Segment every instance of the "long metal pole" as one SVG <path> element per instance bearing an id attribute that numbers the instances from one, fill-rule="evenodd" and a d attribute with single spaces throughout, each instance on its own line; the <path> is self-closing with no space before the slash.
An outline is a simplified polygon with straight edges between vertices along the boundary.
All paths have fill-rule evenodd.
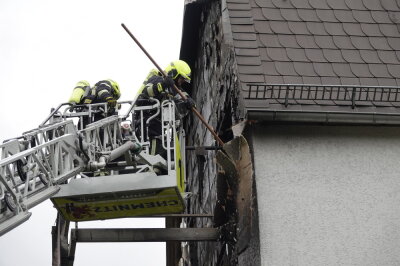
<path id="1" fill-rule="evenodd" d="M 164 77 L 168 77 L 164 70 L 160 68 L 160 67 L 156 62 L 150 55 L 146 50 L 134 36 L 124 24 L 122 23 L 121 25 L 130 36 L 146 55 Z M 190 108 L 195 114 L 207 128 L 211 133 L 214 137 L 217 142 L 223 147 L 224 143 L 219 137 L 210 125 L 206 122 L 204 118 L 198 111 L 195 107 Z M 178 87 L 174 84 L 174 88 L 177 93 L 181 96 L 183 100 L 186 100 L 187 98 Z"/>

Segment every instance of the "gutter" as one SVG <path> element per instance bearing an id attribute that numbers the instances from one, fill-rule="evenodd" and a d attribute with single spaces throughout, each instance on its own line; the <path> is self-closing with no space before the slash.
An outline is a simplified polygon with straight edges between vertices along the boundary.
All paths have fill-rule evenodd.
<path id="1" fill-rule="evenodd" d="M 334 124 L 379 125 L 400 125 L 400 113 L 389 113 L 367 112 L 361 112 L 353 113 L 355 112 L 332 111 L 309 111 L 301 110 L 303 111 L 287 110 L 251 110 L 247 109 L 247 115 L 249 120 L 255 120 L 258 122 L 298 122 L 315 123 Z"/>

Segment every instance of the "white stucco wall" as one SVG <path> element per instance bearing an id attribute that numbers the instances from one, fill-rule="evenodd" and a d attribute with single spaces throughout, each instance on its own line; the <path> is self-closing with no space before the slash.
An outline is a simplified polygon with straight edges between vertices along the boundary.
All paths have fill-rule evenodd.
<path id="1" fill-rule="evenodd" d="M 274 266 L 295 265 L 357 265 L 361 266 L 374 265 L 400 265 L 400 128 L 377 127 L 289 126 L 263 126 L 259 125 L 254 128 L 254 150 L 256 181 L 258 197 L 262 265 Z"/>

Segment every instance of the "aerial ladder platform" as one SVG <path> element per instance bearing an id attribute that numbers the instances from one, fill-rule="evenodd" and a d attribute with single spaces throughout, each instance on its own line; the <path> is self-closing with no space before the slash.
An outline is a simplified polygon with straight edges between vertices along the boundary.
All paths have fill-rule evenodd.
<path id="1" fill-rule="evenodd" d="M 50 199 L 65 221 L 84 221 L 183 213 L 185 206 L 184 202 L 185 184 L 185 135 L 180 115 L 176 113 L 175 103 L 171 99 L 161 102 L 152 98 L 147 105 L 137 106 L 134 102 L 128 101 L 118 103 L 120 114 L 112 115 L 96 121 L 93 120 L 99 112 L 107 113 L 107 104 L 96 104 L 81 106 L 72 106 L 67 102 L 53 109 L 49 116 L 35 129 L 25 132 L 19 137 L 5 141 L 0 146 L 1 151 L 0 170 L 0 236 L 29 219 L 31 215 L 30 209 L 43 201 Z M 147 136 L 148 126 L 152 119 L 160 119 L 161 135 L 161 142 L 166 152 L 166 156 L 152 155 L 150 151 L 150 140 Z"/>

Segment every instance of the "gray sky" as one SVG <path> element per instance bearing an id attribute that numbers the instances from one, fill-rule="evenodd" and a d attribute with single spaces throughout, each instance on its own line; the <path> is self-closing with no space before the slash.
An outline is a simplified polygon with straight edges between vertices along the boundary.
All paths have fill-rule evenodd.
<path id="1" fill-rule="evenodd" d="M 122 94 L 121 100 L 131 100 L 148 72 L 153 66 L 119 24 L 124 23 L 158 63 L 162 67 L 179 57 L 184 1 L 147 0 L 143 1 L 115 0 L 111 1 L 97 0 L 34 0 L 0 0 L 0 140 L 19 136 L 23 132 L 37 127 L 45 118 L 52 107 L 67 101 L 76 82 L 84 78 L 92 84 L 102 79 L 112 78 L 119 83 Z M 49 200 L 30 210 L 34 213 L 28 221 L 0 238 L 0 266 L 51 265 L 51 227 L 55 222 L 56 212 Z M 104 266 L 140 265 L 145 266 L 165 265 L 165 243 L 100 243 L 98 244 L 77 244 L 75 266 L 91 265 Z M 164 227 L 163 219 L 121 219 L 91 223 L 80 223 L 79 227 Z"/>

